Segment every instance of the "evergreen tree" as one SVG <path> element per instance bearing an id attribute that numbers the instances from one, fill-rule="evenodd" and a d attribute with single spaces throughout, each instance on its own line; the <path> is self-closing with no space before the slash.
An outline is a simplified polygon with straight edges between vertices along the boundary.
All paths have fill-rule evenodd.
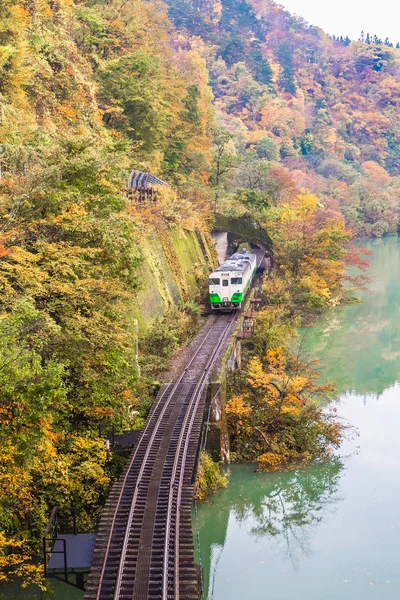
<path id="1" fill-rule="evenodd" d="M 296 88 L 294 80 L 294 75 L 293 60 L 291 48 L 287 45 L 282 45 L 279 49 L 279 57 L 282 68 L 282 71 L 279 80 L 279 84 L 282 89 L 286 92 L 292 95 L 296 95 Z"/>
<path id="2" fill-rule="evenodd" d="M 303 134 L 300 141 L 300 148 L 303 155 L 310 155 L 314 154 L 316 150 L 315 147 L 315 142 L 314 138 L 310 129 L 306 129 Z"/>
<path id="3" fill-rule="evenodd" d="M 272 70 L 268 61 L 262 54 L 259 47 L 259 43 L 255 41 L 252 45 L 252 49 L 248 52 L 249 59 L 246 63 L 250 70 L 255 80 L 260 83 L 267 85 L 271 84 L 273 80 L 273 74 Z"/>
<path id="4" fill-rule="evenodd" d="M 225 37 L 226 42 L 222 46 L 218 56 L 221 56 L 227 65 L 229 67 L 239 62 L 244 61 L 246 57 L 245 46 L 245 42 L 242 36 L 234 34 Z"/>

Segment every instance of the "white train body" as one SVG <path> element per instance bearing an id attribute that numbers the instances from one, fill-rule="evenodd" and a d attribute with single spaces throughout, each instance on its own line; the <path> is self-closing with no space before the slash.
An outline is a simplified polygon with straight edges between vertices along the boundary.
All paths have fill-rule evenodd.
<path id="1" fill-rule="evenodd" d="M 240 309 L 244 298 L 250 286 L 257 269 L 257 258 L 255 253 L 243 250 L 234 254 L 209 276 L 209 297 L 212 310 L 217 310 Z"/>

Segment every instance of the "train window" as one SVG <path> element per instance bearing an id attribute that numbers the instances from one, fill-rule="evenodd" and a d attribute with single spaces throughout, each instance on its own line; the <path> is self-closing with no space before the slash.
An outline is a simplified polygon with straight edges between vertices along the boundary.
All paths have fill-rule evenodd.
<path id="1" fill-rule="evenodd" d="M 220 285 L 220 279 L 214 278 L 210 278 L 209 281 L 209 285 Z"/>
<path id="2" fill-rule="evenodd" d="M 222 279 L 222 284 L 225 288 L 226 287 L 229 285 L 229 280 L 227 279 L 223 280 Z"/>
<path id="3" fill-rule="evenodd" d="M 235 278 L 231 278 L 231 284 L 234 285 L 241 285 L 242 283 L 242 279 L 241 277 L 237 277 Z"/>

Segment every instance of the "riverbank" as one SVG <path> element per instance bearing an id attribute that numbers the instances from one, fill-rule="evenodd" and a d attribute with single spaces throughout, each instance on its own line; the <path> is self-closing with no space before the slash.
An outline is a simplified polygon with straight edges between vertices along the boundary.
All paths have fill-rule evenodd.
<path id="1" fill-rule="evenodd" d="M 343 443 L 336 457 L 295 471 L 255 474 L 252 465 L 234 465 L 230 468 L 229 487 L 210 498 L 208 503 L 199 506 L 200 541 L 205 580 L 205 599 L 210 600 L 234 600 L 263 597 L 267 591 L 276 600 L 310 599 L 346 600 L 363 599 L 396 600 L 400 590 L 400 577 L 397 559 L 399 548 L 399 521 L 395 501 L 400 492 L 400 478 L 396 458 L 400 450 L 397 433 L 400 425 L 399 387 L 397 381 L 400 371 L 400 326 L 398 315 L 400 284 L 397 275 L 400 271 L 400 245 L 397 237 L 367 242 L 367 246 L 373 250 L 371 260 L 371 293 L 362 293 L 363 304 L 337 307 L 320 317 L 315 326 L 305 331 L 303 343 L 308 353 L 320 359 L 322 376 L 325 381 L 335 379 L 340 397 L 335 405 L 340 419 L 354 427 L 352 436 Z"/>

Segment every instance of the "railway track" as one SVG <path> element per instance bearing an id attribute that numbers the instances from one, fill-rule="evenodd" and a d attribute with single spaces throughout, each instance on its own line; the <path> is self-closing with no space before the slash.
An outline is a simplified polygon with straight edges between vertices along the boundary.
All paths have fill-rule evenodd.
<path id="1" fill-rule="evenodd" d="M 199 596 L 196 567 L 194 561 L 191 516 L 196 461 L 202 426 L 205 401 L 205 385 L 236 318 L 234 314 L 211 316 L 207 329 L 198 340 L 193 354 L 177 381 L 167 386 L 160 392 L 140 439 L 119 480 L 114 486 L 103 511 L 96 542 L 94 557 L 86 589 L 85 600 L 198 600 Z"/>

